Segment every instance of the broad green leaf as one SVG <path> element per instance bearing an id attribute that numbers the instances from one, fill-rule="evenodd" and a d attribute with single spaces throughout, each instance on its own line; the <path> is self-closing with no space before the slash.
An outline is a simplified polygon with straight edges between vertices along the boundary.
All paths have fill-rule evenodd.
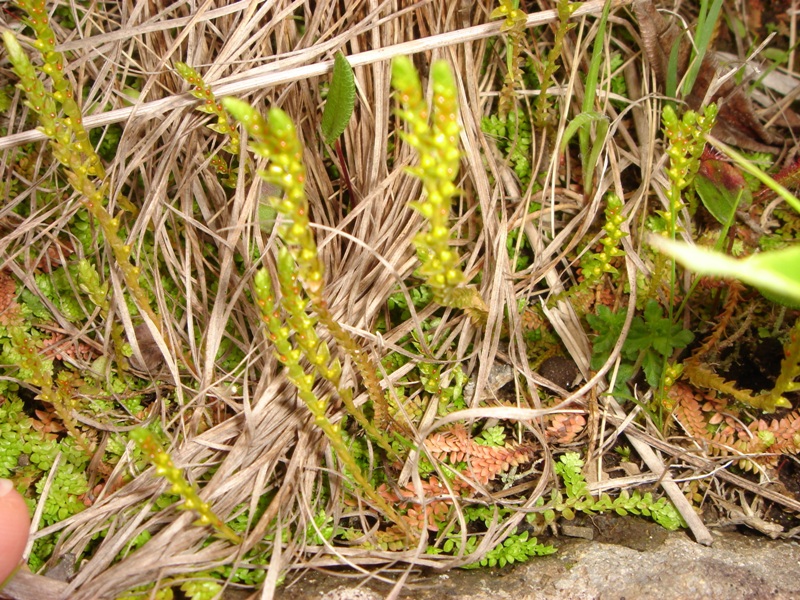
<path id="1" fill-rule="evenodd" d="M 573 136 L 578 132 L 582 159 L 582 167 L 584 174 L 584 193 L 588 193 L 591 187 L 597 161 L 606 139 L 609 126 L 608 118 L 604 114 L 594 111 L 586 111 L 580 113 L 570 121 L 566 128 L 560 143 L 560 151 L 563 152 Z M 590 127 L 593 122 L 597 122 L 595 135 L 591 140 L 591 147 L 589 147 Z"/>
<path id="2" fill-rule="evenodd" d="M 769 251 L 738 260 L 718 252 L 669 240 L 654 235 L 650 239 L 651 244 L 666 254 L 670 255 L 687 268 L 701 275 L 736 278 L 755 287 L 769 299 L 791 307 L 800 307 L 800 245 L 774 251 Z"/>
<path id="3" fill-rule="evenodd" d="M 747 173 L 755 177 L 784 200 L 798 212 L 800 212 L 800 199 L 798 198 L 777 181 L 756 166 L 749 160 L 729 146 L 718 140 L 712 136 L 706 135 L 706 141 L 714 147 L 721 151 L 735 162 L 737 166 Z"/>
<path id="4" fill-rule="evenodd" d="M 727 225 L 732 222 L 736 209 L 740 204 L 749 205 L 752 199 L 752 194 L 744 178 L 736 167 L 724 161 L 711 159 L 703 160 L 694 181 L 695 190 L 706 208 L 722 225 Z"/>
<path id="5" fill-rule="evenodd" d="M 352 68 L 342 52 L 337 52 L 335 56 L 333 74 L 322 118 L 321 128 L 325 142 L 330 145 L 341 135 L 347 126 L 354 108 L 355 98 L 355 82 Z"/>
<path id="6" fill-rule="evenodd" d="M 592 50 L 592 54 L 584 86 L 584 95 L 581 113 L 592 113 L 595 108 L 596 94 L 600 79 L 600 68 L 607 48 L 606 29 L 612 2 L 606 2 L 598 24 L 598 27 Z M 607 128 L 603 132 L 598 126 L 596 139 L 592 140 L 589 125 L 581 125 L 579 132 L 579 146 L 583 172 L 584 184 L 584 194 L 590 194 L 593 180 L 596 161 L 601 147 L 605 140 L 605 135 Z M 590 149 L 590 142 L 594 145 Z"/>

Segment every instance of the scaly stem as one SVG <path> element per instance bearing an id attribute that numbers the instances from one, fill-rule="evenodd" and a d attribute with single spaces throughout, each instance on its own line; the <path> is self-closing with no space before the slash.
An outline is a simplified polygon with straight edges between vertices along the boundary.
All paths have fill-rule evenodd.
<path id="1" fill-rule="evenodd" d="M 764 394 L 759 395 L 756 399 L 766 412 L 773 412 L 775 407 L 791 407 L 791 402 L 783 396 L 784 393 L 800 389 L 800 385 L 795 381 L 800 374 L 800 317 L 795 323 L 790 333 L 790 340 L 784 349 L 785 356 L 781 363 L 781 371 L 772 390 Z"/>
<path id="2" fill-rule="evenodd" d="M 130 262 L 131 247 L 124 243 L 119 233 L 119 220 L 111 215 L 104 206 L 107 197 L 108 185 L 100 181 L 105 174 L 100 159 L 90 142 L 88 134 L 82 123 L 82 115 L 67 81 L 63 74 L 64 64 L 63 56 L 55 50 L 55 36 L 49 25 L 44 0 L 22 0 L 19 5 L 28 12 L 28 19 L 37 36 L 35 45 L 42 54 L 44 62 L 42 69 L 52 80 L 54 92 L 47 92 L 38 77 L 34 68 L 17 40 L 10 31 L 3 32 L 3 39 L 14 70 L 21 80 L 18 85 L 26 95 L 26 104 L 39 115 L 40 129 L 50 138 L 54 156 L 66 169 L 66 176 L 71 186 L 80 194 L 82 203 L 99 224 L 139 310 L 144 313 L 160 328 L 160 319 L 150 306 L 148 296 L 139 282 L 140 270 Z M 58 115 L 58 105 L 65 115 L 62 119 Z"/>
<path id="3" fill-rule="evenodd" d="M 317 347 L 307 357 L 317 371 L 333 373 L 338 382 L 338 362 L 331 362 L 327 349 L 319 351 L 325 344 L 319 343 L 312 319 L 305 314 L 307 301 L 299 295 L 299 288 L 294 293 L 290 290 L 297 285 L 297 272 L 292 258 L 284 248 L 279 257 L 281 288 L 284 294 L 283 307 L 290 314 L 285 321 L 295 326 L 294 345 L 291 339 L 291 331 L 285 324 L 275 299 L 273 284 L 266 270 L 259 270 L 254 279 L 255 295 L 264 321 L 275 349 L 277 358 L 286 368 L 289 379 L 297 389 L 299 398 L 305 403 L 314 417 L 315 424 L 323 431 L 339 459 L 369 499 L 383 511 L 385 515 L 410 535 L 407 525 L 400 516 L 377 491 L 362 471 L 346 444 L 339 425 L 333 424 L 327 416 L 329 402 L 327 397 L 319 397 L 314 390 L 315 376 L 305 371 L 300 362 L 302 357 L 309 354 L 309 347 Z"/>
<path id="4" fill-rule="evenodd" d="M 188 482 L 180 469 L 174 465 L 170 455 L 161 446 L 150 431 L 142 428 L 131 430 L 130 436 L 156 469 L 156 474 L 163 477 L 172 484 L 171 492 L 180 495 L 185 501 L 179 508 L 183 510 L 193 510 L 201 516 L 196 524 L 202 526 L 211 526 L 220 536 L 236 544 L 240 544 L 243 540 L 223 521 L 218 517 L 209 504 L 201 499 L 197 490 Z"/>
<path id="5" fill-rule="evenodd" d="M 309 207 L 304 188 L 306 172 L 302 159 L 302 147 L 299 141 L 294 124 L 286 113 L 276 108 L 270 109 L 266 121 L 261 114 L 246 103 L 232 98 L 225 98 L 222 102 L 226 109 L 244 125 L 253 140 L 252 146 L 256 153 L 269 159 L 270 163 L 267 171 L 260 173 L 263 179 L 278 186 L 284 193 L 283 197 L 271 196 L 269 200 L 275 210 L 288 221 L 281 226 L 279 232 L 297 266 L 297 276 L 317 316 L 352 359 L 363 379 L 377 416 L 388 415 L 388 404 L 380 388 L 377 369 L 367 353 L 356 340 L 337 323 L 330 314 L 324 296 L 324 269 L 319 259 L 317 247 L 309 220 Z M 379 420 L 377 428 L 370 423 L 359 409 L 351 403 L 347 407 L 353 417 L 369 432 L 375 435 L 376 442 L 388 451 L 391 447 L 385 433 L 381 431 L 388 423 Z"/>
<path id="6" fill-rule="evenodd" d="M 422 199 L 409 204 L 428 220 L 428 228 L 415 236 L 414 242 L 421 264 L 419 272 L 433 290 L 435 300 L 443 305 L 467 310 L 476 322 L 485 319 L 488 309 L 474 286 L 464 286 L 465 276 L 459 265 L 459 254 L 451 248 L 449 222 L 452 200 L 458 191 L 455 182 L 460 162 L 457 90 L 453 76 L 446 62 L 438 61 L 433 64 L 431 70 L 434 91 L 432 125 L 428 123 L 429 112 L 422 93 L 422 87 L 416 70 L 408 57 L 398 57 L 393 62 L 392 85 L 397 93 L 401 107 L 397 115 L 411 127 L 409 132 L 401 133 L 401 137 L 419 153 L 419 165 L 409 168 L 408 172 L 422 181 L 425 193 Z"/>

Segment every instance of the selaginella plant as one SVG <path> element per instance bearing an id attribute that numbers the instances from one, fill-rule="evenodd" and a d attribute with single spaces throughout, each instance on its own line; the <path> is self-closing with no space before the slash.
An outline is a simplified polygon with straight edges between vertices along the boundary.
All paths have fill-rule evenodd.
<path id="1" fill-rule="evenodd" d="M 190 94 L 201 101 L 196 110 L 215 116 L 216 122 L 207 126 L 210 130 L 228 137 L 227 143 L 221 147 L 221 151 L 230 155 L 232 162 L 238 159 L 240 143 L 239 134 L 235 127 L 231 124 L 227 113 L 208 85 L 200 74 L 195 69 L 183 62 L 176 62 L 175 67 L 177 72 L 185 81 L 191 85 Z M 209 156 L 211 164 L 222 179 L 222 183 L 229 187 L 235 187 L 236 183 L 237 170 L 224 158 L 219 154 Z"/>
<path id="2" fill-rule="evenodd" d="M 202 526 L 211 526 L 219 536 L 237 544 L 241 542 L 241 538 L 223 521 L 216 514 L 208 503 L 201 499 L 196 488 L 188 482 L 180 469 L 174 465 L 171 457 L 158 442 L 152 432 L 143 428 L 137 428 L 130 432 L 130 437 L 138 446 L 145 456 L 154 466 L 157 474 L 172 484 L 171 493 L 181 496 L 184 502 L 178 507 L 183 510 L 193 510 L 200 516 L 195 525 Z"/>
<path id="3" fill-rule="evenodd" d="M 70 84 L 64 73 L 65 60 L 62 54 L 56 51 L 56 37 L 49 23 L 45 0 L 19 0 L 18 5 L 27 15 L 25 22 L 33 29 L 35 36 L 34 46 L 39 52 L 43 63 L 39 68 L 34 67 L 12 32 L 3 31 L 3 40 L 14 71 L 20 79 L 18 86 L 26 96 L 25 104 L 37 115 L 40 125 L 39 129 L 49 138 L 53 155 L 64 168 L 63 172 L 68 182 L 79 195 L 80 201 L 99 225 L 105 239 L 111 249 L 127 287 L 139 311 L 147 315 L 156 326 L 160 328 L 160 319 L 150 305 L 148 295 L 139 280 L 141 270 L 131 262 L 131 247 L 125 243 L 120 232 L 120 218 L 109 213 L 106 207 L 108 200 L 108 183 L 103 180 L 105 173 L 101 160 L 91 143 L 88 133 L 83 124 L 83 117 Z M 52 85 L 49 91 L 39 78 L 38 71 L 46 75 Z"/>
<path id="4" fill-rule="evenodd" d="M 451 246 L 449 221 L 452 199 L 459 192 L 455 183 L 460 161 L 457 89 L 450 67 L 443 61 L 434 62 L 431 68 L 431 77 L 433 85 L 433 106 L 430 112 L 425 101 L 419 76 L 410 59 L 406 57 L 399 57 L 394 60 L 392 68 L 392 86 L 396 92 L 400 105 L 397 115 L 409 125 L 409 131 L 400 133 L 402 139 L 415 149 L 419 156 L 419 165 L 408 168 L 408 172 L 422 181 L 425 195 L 410 205 L 428 220 L 428 227 L 416 236 L 414 241 L 421 263 L 419 273 L 434 292 L 434 299 L 442 305 L 466 310 L 477 321 L 483 320 L 487 312 L 486 305 L 475 287 L 464 285 L 466 277 L 459 265 L 459 256 Z"/>
<path id="5" fill-rule="evenodd" d="M 675 530 L 686 525 L 679 512 L 665 497 L 655 500 L 650 493 L 642 494 L 635 490 L 632 495 L 623 490 L 618 497 L 613 499 L 607 494 L 601 494 L 598 500 L 592 496 L 582 471 L 584 462 L 578 453 L 568 452 L 560 456 L 555 465 L 555 470 L 564 482 L 564 492 L 553 490 L 551 497 L 551 501 L 542 513 L 546 522 L 551 522 L 558 513 L 570 521 L 579 512 L 590 514 L 613 511 L 622 516 L 629 514 L 647 516 L 666 529 Z M 536 512 L 531 518 L 536 520 Z"/>
<path id="6" fill-rule="evenodd" d="M 20 378 L 39 388 L 39 397 L 44 401 L 52 405 L 56 413 L 75 440 L 89 455 L 92 451 L 91 444 L 78 429 L 77 423 L 71 414 L 76 405 L 72 387 L 69 383 L 71 373 L 66 371 L 54 379 L 52 360 L 43 357 L 35 341 L 24 324 L 19 322 L 7 324 L 5 328 L 13 346 L 5 352 L 6 356 L 20 368 Z"/>
<path id="7" fill-rule="evenodd" d="M 306 174 L 302 158 L 302 149 L 292 119 L 279 108 L 271 108 L 266 119 L 246 102 L 226 97 L 222 104 L 246 129 L 252 139 L 251 146 L 256 154 L 269 160 L 268 169 L 260 173 L 261 177 L 282 191 L 283 197 L 271 196 L 268 200 L 284 220 L 278 231 L 282 244 L 278 252 L 277 268 L 279 281 L 276 287 L 266 269 L 258 270 L 254 280 L 255 297 L 278 359 L 287 368 L 289 380 L 296 386 L 299 396 L 313 415 L 315 424 L 323 431 L 344 467 L 366 496 L 379 507 L 383 514 L 409 534 L 413 534 L 395 510 L 377 491 L 358 465 L 345 440 L 340 424 L 333 423 L 328 415 L 330 394 L 320 395 L 315 389 L 315 382 L 319 376 L 333 384 L 348 412 L 390 456 L 395 456 L 387 434 L 369 420 L 354 403 L 352 390 L 340 385 L 341 368 L 337 359 L 333 358 L 327 343 L 320 339 L 316 330 L 318 323 L 324 326 L 343 350 L 347 352 L 359 370 L 375 407 L 376 421 L 382 423 L 388 416 L 385 399 L 379 385 L 376 368 L 368 354 L 332 315 L 325 299 L 324 271 L 309 220 L 309 206 L 304 187 Z M 311 373 L 300 363 L 305 357 L 313 367 Z"/>
<path id="8" fill-rule="evenodd" d="M 514 108 L 515 98 L 515 89 L 522 81 L 523 74 L 521 66 L 522 43 L 524 36 L 524 27 L 527 16 L 519 7 L 519 0 L 500 0 L 499 6 L 492 11 L 490 19 L 505 18 L 501 29 L 507 36 L 506 49 L 506 71 L 499 101 L 499 112 L 501 116 L 505 116 Z"/>

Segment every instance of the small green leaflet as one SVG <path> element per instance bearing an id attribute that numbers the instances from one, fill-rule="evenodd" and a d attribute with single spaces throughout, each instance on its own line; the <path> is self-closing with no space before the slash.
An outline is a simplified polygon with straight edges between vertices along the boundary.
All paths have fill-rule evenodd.
<path id="1" fill-rule="evenodd" d="M 355 100 L 355 82 L 352 68 L 346 58 L 341 52 L 336 52 L 334 62 L 333 74 L 323 114 L 321 125 L 323 137 L 327 144 L 332 145 L 345 129 L 353 112 Z"/>

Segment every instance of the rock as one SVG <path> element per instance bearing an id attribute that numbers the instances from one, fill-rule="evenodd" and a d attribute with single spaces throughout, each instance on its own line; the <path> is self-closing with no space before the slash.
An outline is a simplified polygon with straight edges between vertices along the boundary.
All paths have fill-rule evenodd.
<path id="1" fill-rule="evenodd" d="M 800 589 L 800 545 L 793 541 L 778 541 L 735 533 L 716 533 L 713 547 L 705 547 L 693 542 L 685 532 L 672 532 L 660 543 L 647 545 L 647 550 L 641 551 L 622 545 L 576 539 L 549 541 L 559 548 L 557 554 L 533 559 L 527 563 L 502 569 L 456 570 L 409 580 L 410 589 L 404 590 L 403 596 L 421 600 L 614 600 L 649 598 L 664 600 L 705 600 L 758 599 L 789 600 L 797 597 Z M 314 585 L 306 587 L 302 584 L 277 592 L 276 597 L 285 600 L 319 600 L 325 592 L 341 586 L 343 579 L 313 574 Z M 390 587 L 372 587 L 381 599 L 389 593 Z"/>
<path id="2" fill-rule="evenodd" d="M 320 597 L 320 600 L 382 600 L 382 597 L 374 591 L 362 588 L 348 588 L 341 586 L 340 587 L 326 593 Z"/>

